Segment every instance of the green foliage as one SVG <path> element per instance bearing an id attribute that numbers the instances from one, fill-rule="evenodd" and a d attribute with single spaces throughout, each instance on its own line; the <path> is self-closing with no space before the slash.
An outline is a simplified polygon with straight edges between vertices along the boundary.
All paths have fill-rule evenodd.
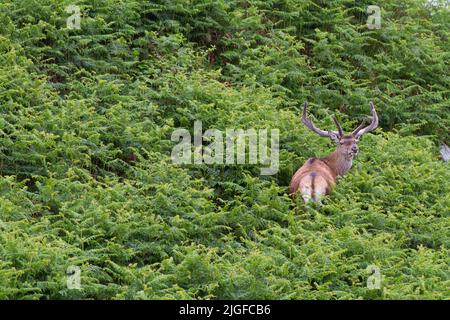
<path id="1" fill-rule="evenodd" d="M 369 30 L 366 25 L 368 1 L 319 1 L 203 0 L 111 1 L 8 0 L 0 2 L 0 281 L 0 299 L 448 299 L 450 176 L 447 164 L 439 160 L 436 141 L 449 142 L 449 12 L 443 7 L 429 7 L 421 0 L 383 1 L 381 30 Z M 329 115 L 337 111 L 345 129 L 350 130 L 368 113 L 368 101 L 375 101 L 381 119 L 380 128 L 363 138 L 353 167 L 320 206 L 297 203 L 286 194 L 291 175 L 310 156 L 324 156 L 333 149 L 329 142 L 307 130 L 299 120 L 299 106 L 307 98 L 320 127 L 333 127 Z M 194 120 L 202 120 L 204 128 L 278 128 L 280 132 L 280 171 L 272 177 L 259 176 L 260 165 L 176 166 L 171 161 L 171 134 L 176 127 L 192 130 Z M 66 5 L 79 4 L 82 14 L 80 31 L 66 28 Z M 81 291 L 66 288 L 66 270 L 72 265 L 81 267 Z M 382 289 L 367 289 L 368 265 L 379 266 L 382 277 Z"/>

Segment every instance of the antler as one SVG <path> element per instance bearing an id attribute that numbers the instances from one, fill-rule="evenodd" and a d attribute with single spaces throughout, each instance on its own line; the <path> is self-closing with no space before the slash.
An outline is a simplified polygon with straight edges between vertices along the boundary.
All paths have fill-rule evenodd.
<path id="1" fill-rule="evenodd" d="M 364 134 L 377 128 L 378 124 L 378 116 L 374 105 L 372 101 L 370 103 L 372 118 L 370 125 L 364 128 L 364 121 L 352 132 L 352 136 L 356 137 L 354 138 L 358 138 L 360 137 Z"/>
<path id="2" fill-rule="evenodd" d="M 343 130 L 341 126 L 336 117 L 337 116 L 333 116 L 333 120 L 338 130 L 339 137 L 342 137 L 344 134 Z"/>
<path id="3" fill-rule="evenodd" d="M 305 101 L 303 109 L 302 117 L 302 121 L 305 125 L 307 127 L 311 130 L 323 137 L 328 137 L 332 139 L 336 138 L 337 137 L 339 138 L 343 136 L 343 132 L 342 128 L 335 117 L 333 118 L 337 127 L 339 132 L 331 131 L 325 131 L 318 128 L 314 125 L 312 121 L 308 118 L 307 113 L 307 109 L 308 103 Z"/>

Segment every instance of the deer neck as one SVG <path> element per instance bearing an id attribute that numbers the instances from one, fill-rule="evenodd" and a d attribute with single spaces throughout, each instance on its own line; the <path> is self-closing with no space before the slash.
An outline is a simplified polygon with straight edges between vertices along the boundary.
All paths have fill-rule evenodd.
<path id="1" fill-rule="evenodd" d="M 352 164 L 352 158 L 347 158 L 341 155 L 336 151 L 335 151 L 322 160 L 328 165 L 333 172 L 335 176 L 342 176 L 351 168 Z"/>

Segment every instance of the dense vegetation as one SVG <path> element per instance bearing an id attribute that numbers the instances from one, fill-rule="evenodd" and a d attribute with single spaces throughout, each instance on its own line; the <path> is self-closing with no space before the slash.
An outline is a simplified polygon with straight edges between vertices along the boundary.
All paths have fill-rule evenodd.
<path id="1" fill-rule="evenodd" d="M 381 4 L 382 29 L 368 29 L 366 9 L 373 1 L 326 0 L 2 0 L 0 10 L 0 299 L 165 299 L 170 298 L 235 299 L 450 299 L 449 262 L 449 237 L 450 179 L 449 166 L 439 158 L 439 143 L 449 143 L 450 39 L 450 15 L 443 0 L 433 6 L 422 0 L 385 0 Z M 192 131 L 194 120 L 202 120 L 205 128 L 280 128 L 280 171 L 274 176 L 260 176 L 260 165 L 173 165 L 170 156 L 174 144 L 170 139 L 173 129 L 183 127 Z M 380 128 L 364 137 L 352 168 L 320 206 L 297 204 L 286 193 L 292 173 L 310 156 L 324 156 L 334 148 L 330 142 L 307 130 L 298 119 L 303 100 L 309 100 L 312 116 L 320 127 L 331 128 L 334 112 L 349 131 L 369 113 L 369 100 L 375 101 L 380 118 Z M 81 291 L 66 288 L 66 270 L 71 265 L 81 267 Z M 81 8 L 81 29 L 68 29 L 66 6 L 77 5 Z M 379 267 L 382 277 L 381 289 L 367 288 L 368 265 Z"/>

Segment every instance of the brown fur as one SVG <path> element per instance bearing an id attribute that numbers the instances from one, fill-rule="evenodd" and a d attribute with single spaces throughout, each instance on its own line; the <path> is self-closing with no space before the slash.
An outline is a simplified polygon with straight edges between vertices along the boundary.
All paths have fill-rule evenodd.
<path id="1" fill-rule="evenodd" d="M 337 149 L 327 157 L 319 159 L 317 158 L 311 158 L 307 160 L 303 166 L 299 168 L 293 176 L 291 180 L 289 191 L 294 195 L 299 192 L 304 196 L 305 202 L 312 198 L 315 202 L 321 196 L 329 193 L 336 182 L 336 178 L 345 174 L 352 167 L 352 160 L 357 151 L 357 140 L 354 138 L 349 136 L 345 136 L 340 139 Z"/>

